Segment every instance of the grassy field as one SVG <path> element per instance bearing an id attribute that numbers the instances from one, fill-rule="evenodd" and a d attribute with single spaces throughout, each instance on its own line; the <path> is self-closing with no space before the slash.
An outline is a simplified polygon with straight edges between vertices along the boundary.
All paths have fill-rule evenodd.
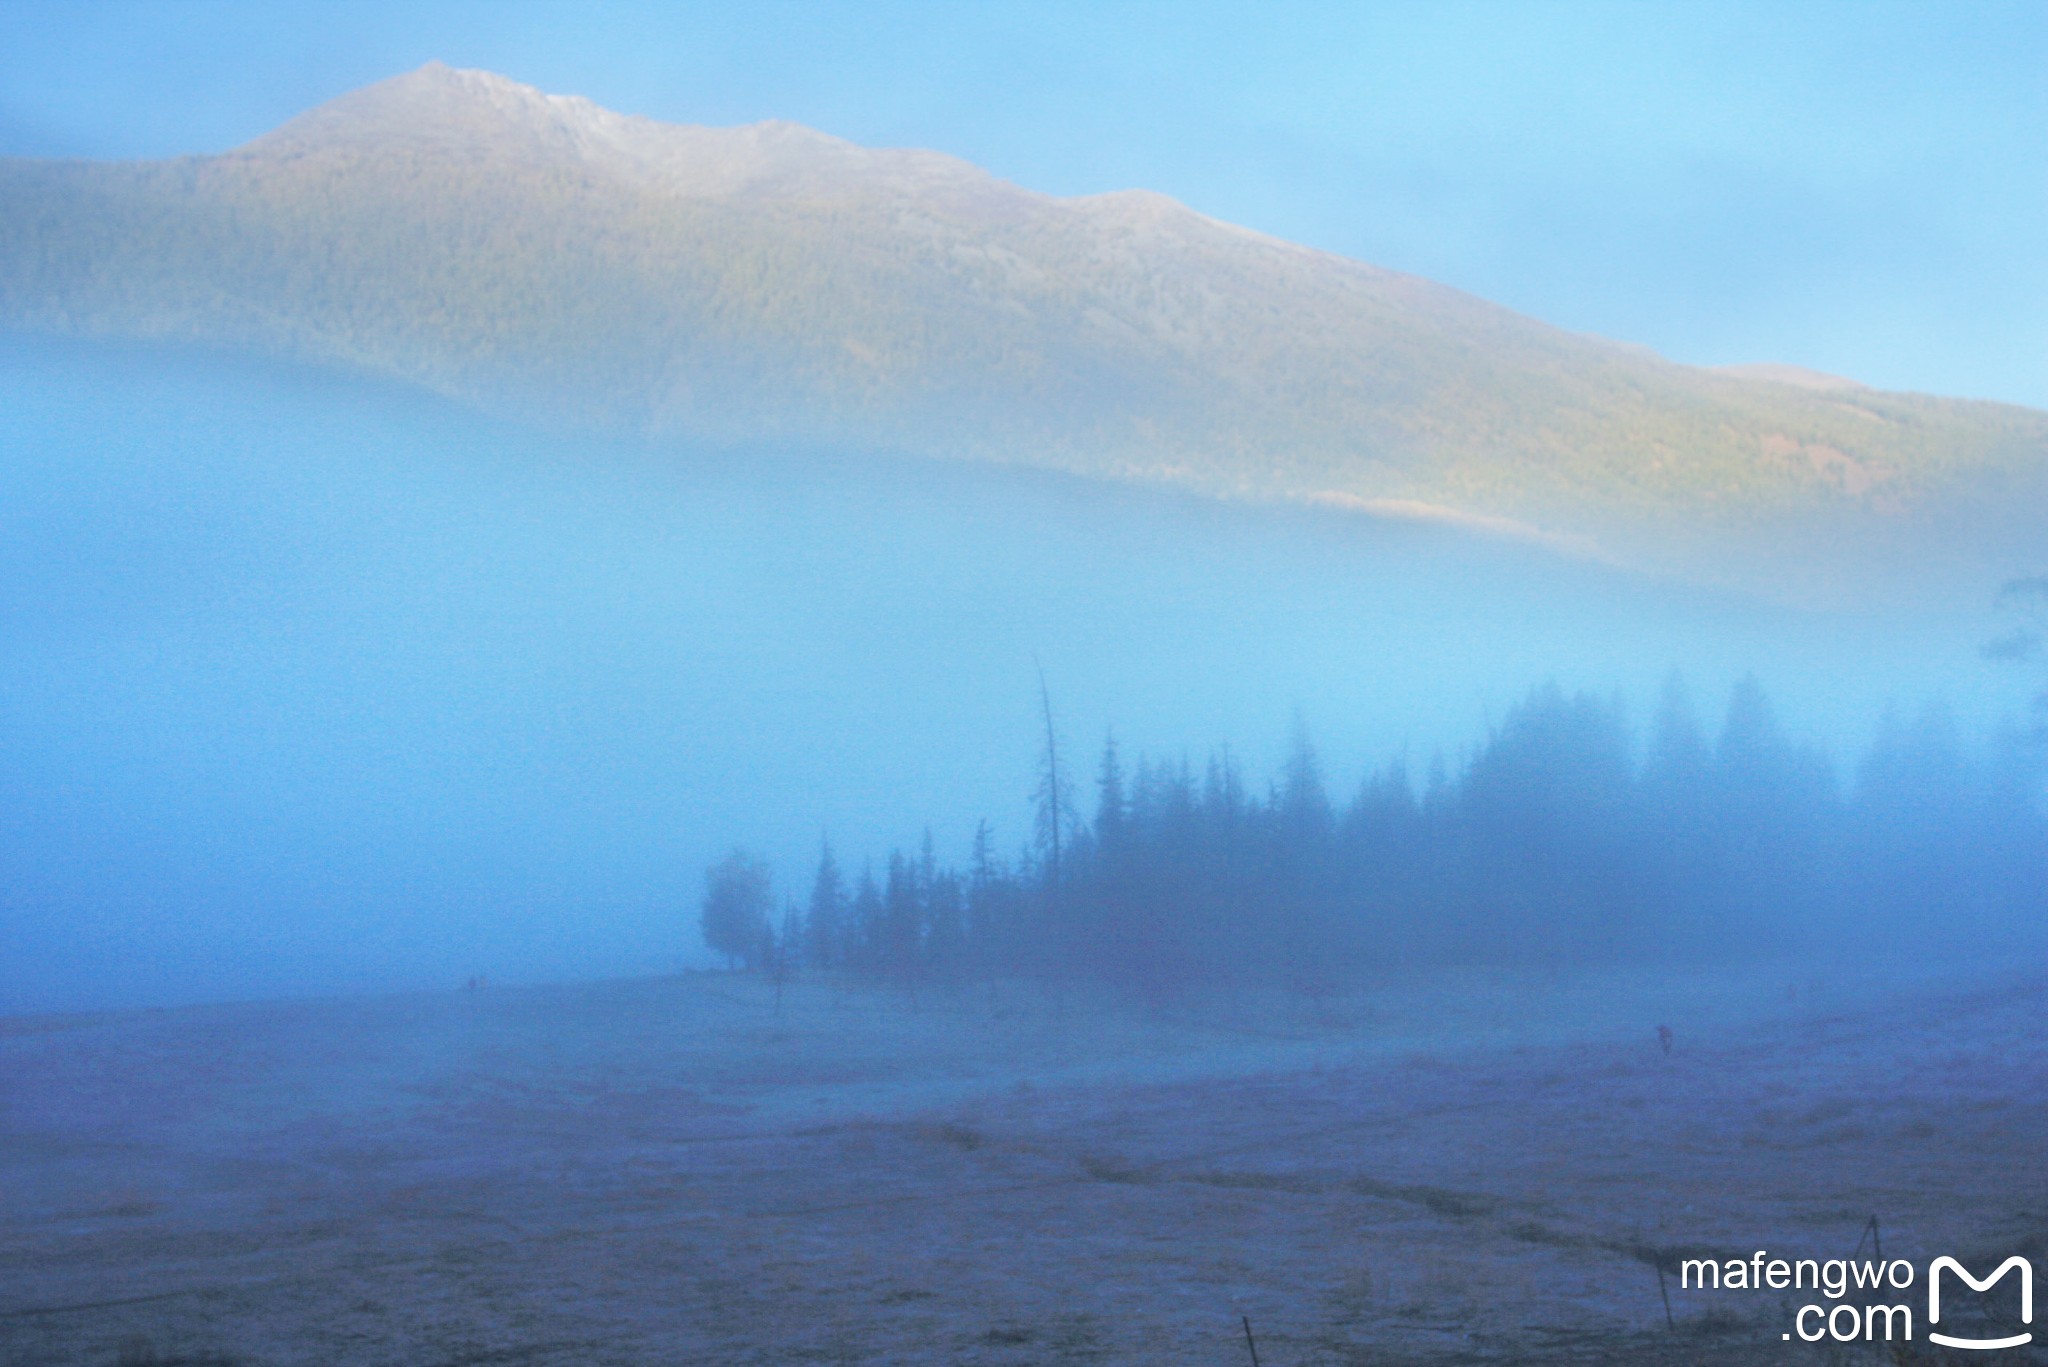
<path id="1" fill-rule="evenodd" d="M 1680 1255 L 1846 1257 L 1876 1214 L 1890 1258 L 2041 1250 L 2048 1230 L 2046 982 L 2009 969 L 1950 983 L 1791 968 L 1696 977 L 1460 977 L 1377 987 L 1323 1000 L 1133 1005 L 1017 985 L 909 996 L 804 983 L 788 989 L 725 976 L 0 1021 L 0 1362 L 10 1364 L 1248 1363 L 1243 1316 L 1266 1363 L 1894 1361 L 1901 1355 L 1783 1341 L 1802 1293 L 1671 1292 L 1672 1330 L 1659 1295 L 1656 1263 Z"/>

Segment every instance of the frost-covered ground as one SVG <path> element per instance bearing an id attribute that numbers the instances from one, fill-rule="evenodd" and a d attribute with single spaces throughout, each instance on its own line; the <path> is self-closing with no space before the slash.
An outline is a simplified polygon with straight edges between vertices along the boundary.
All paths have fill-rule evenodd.
<path id="1" fill-rule="evenodd" d="M 919 995 L 793 984 L 779 1008 L 767 983 L 721 977 L 0 1021 L 0 1363 L 409 1364 L 1250 1362 L 1239 1317 L 1250 1316 L 1264 1365 L 1466 1361 L 1752 1362 L 1828 1360 L 1780 1337 L 1802 1296 L 1671 1291 L 1678 1332 L 1665 1328 L 1654 1250 L 1845 1256 L 1876 1213 L 1889 1257 L 2041 1249 L 2048 1232 L 2048 978 L 2010 970 L 1945 981 L 1785 969 L 1685 979 L 1459 977 L 1384 986 L 1339 999 L 1143 1007 L 1017 986 Z"/>

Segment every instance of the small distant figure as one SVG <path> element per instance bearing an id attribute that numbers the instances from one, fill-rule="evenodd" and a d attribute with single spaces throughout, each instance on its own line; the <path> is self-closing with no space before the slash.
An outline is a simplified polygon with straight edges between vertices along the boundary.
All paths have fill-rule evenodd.
<path id="1" fill-rule="evenodd" d="M 469 992 L 473 993 L 482 989 L 487 985 L 487 978 L 482 975 L 470 975 L 465 984 L 465 989 Z"/>
<path id="2" fill-rule="evenodd" d="M 1656 1027 L 1658 1041 L 1663 1053 L 1667 1056 L 1671 1054 L 1673 1048 L 1674 1034 L 1669 1026 L 1661 1024 Z"/>

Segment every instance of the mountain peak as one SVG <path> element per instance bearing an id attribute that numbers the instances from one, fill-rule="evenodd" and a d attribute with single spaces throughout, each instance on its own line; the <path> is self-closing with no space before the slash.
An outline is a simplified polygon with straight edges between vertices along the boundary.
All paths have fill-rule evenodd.
<path id="1" fill-rule="evenodd" d="M 340 96 L 292 120 L 240 150 L 253 155 L 298 154 L 342 150 L 410 148 L 421 150 L 567 151 L 573 146 L 576 127 L 618 117 L 576 97 L 556 97 L 492 72 L 455 68 L 434 60 L 414 70 Z"/>
<path id="2" fill-rule="evenodd" d="M 1002 184 L 969 163 L 932 151 L 866 148 L 797 123 L 779 119 L 725 128 L 669 123 L 609 110 L 579 96 L 552 95 L 497 73 L 430 62 L 412 71 L 337 97 L 239 149 L 240 154 L 259 158 L 363 154 L 453 157 L 475 164 L 570 164 L 632 182 L 638 187 L 683 196 L 833 196 L 855 193 L 984 191 Z"/>

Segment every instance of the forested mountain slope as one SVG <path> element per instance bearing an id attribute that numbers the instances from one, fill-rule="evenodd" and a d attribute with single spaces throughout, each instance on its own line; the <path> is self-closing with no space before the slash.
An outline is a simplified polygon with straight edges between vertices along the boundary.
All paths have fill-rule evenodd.
<path id="1" fill-rule="evenodd" d="M 253 350 L 400 379 L 483 407 L 560 425 L 728 442 L 796 442 L 1047 465 L 1092 475 L 1167 481 L 1221 496 L 1347 502 L 1377 515 L 1446 518 L 1638 566 L 1802 597 L 1852 597 L 1901 557 L 1988 577 L 2025 567 L 2040 548 L 2048 414 L 2014 407 L 1814 384 L 1788 371 L 1709 371 L 1545 325 L 1444 286 L 1267 238 L 1142 191 L 1064 199 L 1031 193 L 936 152 L 868 150 L 789 123 L 722 129 L 661 125 L 480 73 L 433 65 L 336 100 L 229 154 L 146 163 L 0 162 L 0 327 Z"/>

